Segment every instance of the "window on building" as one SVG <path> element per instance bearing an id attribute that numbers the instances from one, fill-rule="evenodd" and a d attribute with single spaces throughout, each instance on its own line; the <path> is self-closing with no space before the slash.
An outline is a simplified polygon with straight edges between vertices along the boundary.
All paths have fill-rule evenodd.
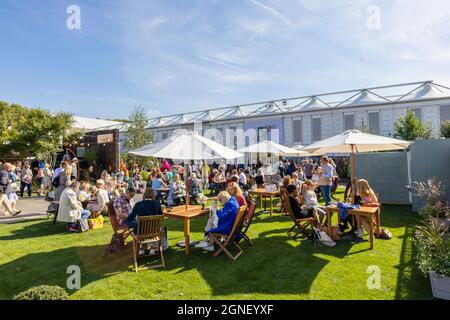
<path id="1" fill-rule="evenodd" d="M 368 116 L 369 126 L 370 129 L 372 133 L 377 134 L 381 133 L 380 132 L 380 118 L 378 110 L 377 112 L 369 112 Z"/>
<path id="2" fill-rule="evenodd" d="M 416 117 L 421 121 L 422 121 L 422 109 L 420 108 L 410 108 L 409 110 L 415 113 Z"/>
<path id="3" fill-rule="evenodd" d="M 163 132 L 162 135 L 162 140 L 166 139 L 168 137 L 168 133 L 167 132 Z"/>
<path id="4" fill-rule="evenodd" d="M 258 128 L 258 143 L 263 141 L 268 140 L 268 131 L 266 127 L 262 128 Z"/>
<path id="5" fill-rule="evenodd" d="M 319 117 L 315 118 L 312 118 L 312 138 L 313 142 L 316 142 L 321 140 L 321 118 Z"/>
<path id="6" fill-rule="evenodd" d="M 450 105 L 441 105 L 440 108 L 440 120 L 442 124 L 445 121 L 450 120 Z"/>
<path id="7" fill-rule="evenodd" d="M 344 131 L 355 129 L 355 114 L 351 113 L 353 114 L 344 114 Z"/>
<path id="8" fill-rule="evenodd" d="M 295 118 L 293 121 L 293 142 L 300 143 L 302 142 L 302 119 L 300 118 Z"/>

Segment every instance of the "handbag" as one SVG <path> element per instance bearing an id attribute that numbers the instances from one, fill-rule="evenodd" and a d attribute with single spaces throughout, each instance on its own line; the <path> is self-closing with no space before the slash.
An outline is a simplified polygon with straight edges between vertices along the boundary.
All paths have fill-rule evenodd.
<path id="1" fill-rule="evenodd" d="M 59 179 L 59 175 L 55 177 L 52 182 L 52 186 L 56 188 L 58 188 L 60 184 Z"/>
<path id="2" fill-rule="evenodd" d="M 78 232 L 80 232 L 81 233 L 89 230 L 89 225 L 87 220 L 85 219 L 79 219 L 81 220 L 77 220 L 77 226 Z"/>

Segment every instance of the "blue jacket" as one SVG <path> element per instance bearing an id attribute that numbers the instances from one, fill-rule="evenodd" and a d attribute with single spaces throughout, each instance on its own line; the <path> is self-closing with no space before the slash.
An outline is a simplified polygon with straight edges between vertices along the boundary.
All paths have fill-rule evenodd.
<path id="1" fill-rule="evenodd" d="M 206 234 L 211 233 L 217 233 L 229 235 L 231 233 L 237 214 L 239 210 L 239 205 L 236 200 L 232 195 L 230 200 L 226 203 L 224 207 L 216 212 L 219 219 L 218 227 L 214 229 L 209 230 Z"/>
<path id="2" fill-rule="evenodd" d="M 337 206 L 340 210 L 340 215 L 341 219 L 345 219 L 347 215 L 347 210 L 352 209 L 359 209 L 360 207 L 360 205 L 357 205 L 345 203 L 339 202 L 337 205 Z"/>

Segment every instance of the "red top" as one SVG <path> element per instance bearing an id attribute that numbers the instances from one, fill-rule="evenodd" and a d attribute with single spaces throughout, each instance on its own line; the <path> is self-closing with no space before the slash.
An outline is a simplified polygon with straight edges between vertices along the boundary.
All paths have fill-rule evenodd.
<path id="1" fill-rule="evenodd" d="M 242 195 L 240 196 L 234 196 L 238 203 L 240 207 L 246 205 L 246 201 L 244 197 Z"/>

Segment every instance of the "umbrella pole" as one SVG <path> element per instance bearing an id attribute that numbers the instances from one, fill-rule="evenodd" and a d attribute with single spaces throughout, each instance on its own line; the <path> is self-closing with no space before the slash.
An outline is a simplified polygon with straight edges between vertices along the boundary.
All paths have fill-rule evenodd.
<path id="1" fill-rule="evenodd" d="M 351 145 L 352 152 L 351 169 L 352 167 L 351 173 L 351 177 L 352 195 L 352 202 L 354 205 L 356 196 L 355 183 L 355 149 L 354 151 L 355 146 L 353 145 Z"/>
<path id="2" fill-rule="evenodd" d="M 188 170 L 188 163 L 189 162 L 185 161 L 185 176 L 186 194 L 186 210 L 188 209 L 189 205 L 189 187 Z"/>

